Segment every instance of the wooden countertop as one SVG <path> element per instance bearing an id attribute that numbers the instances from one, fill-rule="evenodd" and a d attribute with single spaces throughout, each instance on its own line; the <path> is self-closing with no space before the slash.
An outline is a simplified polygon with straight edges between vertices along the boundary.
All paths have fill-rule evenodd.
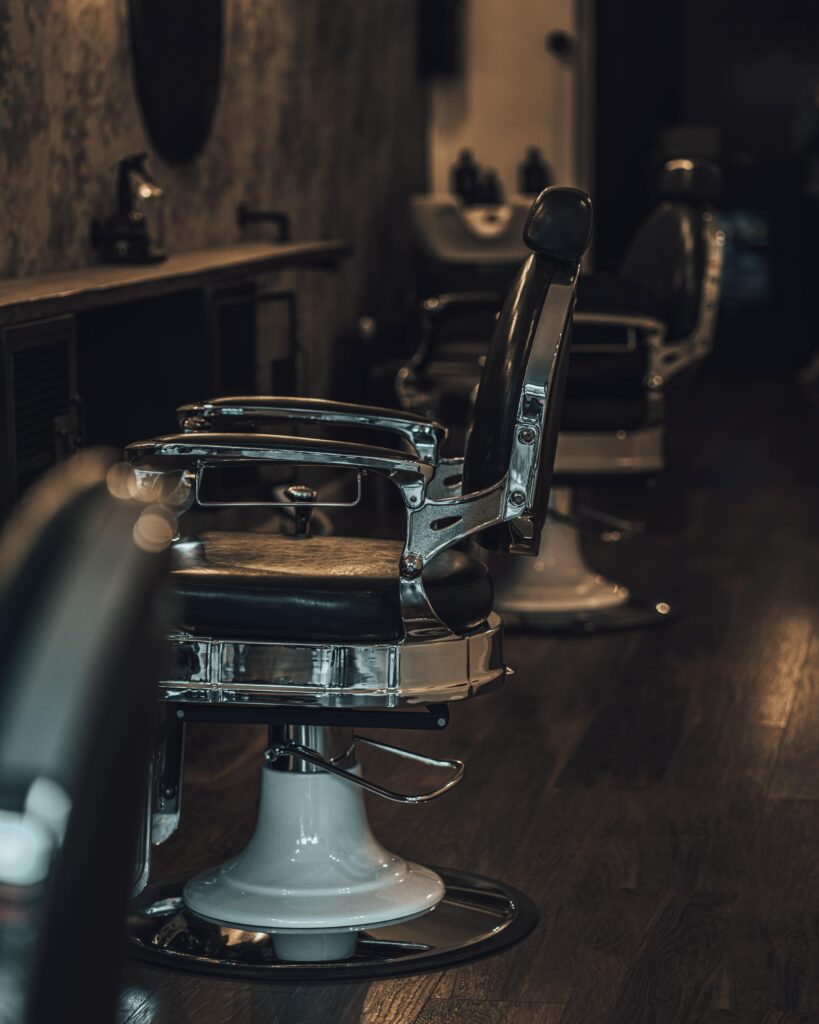
<path id="1" fill-rule="evenodd" d="M 0 327 L 142 299 L 291 267 L 330 267 L 350 252 L 350 244 L 343 240 L 277 243 L 243 242 L 228 246 L 174 254 L 161 263 L 135 266 L 100 264 L 74 271 L 0 280 Z"/>

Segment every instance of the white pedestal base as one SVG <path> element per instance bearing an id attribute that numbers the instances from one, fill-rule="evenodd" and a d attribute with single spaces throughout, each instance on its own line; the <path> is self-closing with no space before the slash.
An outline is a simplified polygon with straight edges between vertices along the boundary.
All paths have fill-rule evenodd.
<path id="1" fill-rule="evenodd" d="M 324 772 L 299 773 L 263 768 L 259 817 L 254 835 L 245 850 L 234 859 L 189 881 L 183 892 L 184 905 L 200 917 L 245 929 L 287 934 L 273 934 L 277 955 L 290 960 L 341 959 L 354 947 L 357 930 L 372 925 L 407 919 L 433 909 L 444 896 L 444 886 L 439 876 L 427 868 L 406 861 L 382 848 L 369 829 L 362 789 Z"/>
<path id="2" fill-rule="evenodd" d="M 615 608 L 628 602 L 631 596 L 627 588 L 612 582 L 593 571 L 586 562 L 581 547 L 579 531 L 570 525 L 549 519 L 544 527 L 539 555 L 535 558 L 490 558 L 489 563 L 495 588 L 495 608 L 502 616 L 583 612 L 593 612 Z M 553 488 L 551 505 L 556 511 L 567 514 L 571 511 L 570 490 L 563 488 Z"/>
<path id="3" fill-rule="evenodd" d="M 583 557 L 578 532 L 574 527 L 549 520 L 544 528 L 540 554 L 535 558 L 506 559 L 502 566 L 491 568 L 495 589 L 495 607 L 502 617 L 511 614 L 556 613 L 610 609 L 628 602 L 630 595 L 627 588 L 610 581 L 590 568 Z"/>
<path id="4" fill-rule="evenodd" d="M 535 558 L 497 558 L 491 555 L 487 558 L 495 587 L 495 607 L 507 627 L 560 632 L 589 632 L 639 627 L 668 621 L 673 609 L 666 602 L 648 603 L 635 600 L 626 587 L 611 581 L 592 570 L 584 559 L 578 530 L 572 526 L 549 518 L 544 528 L 539 556 Z M 553 488 L 551 506 L 557 513 L 571 513 L 571 492 L 565 488 Z"/>

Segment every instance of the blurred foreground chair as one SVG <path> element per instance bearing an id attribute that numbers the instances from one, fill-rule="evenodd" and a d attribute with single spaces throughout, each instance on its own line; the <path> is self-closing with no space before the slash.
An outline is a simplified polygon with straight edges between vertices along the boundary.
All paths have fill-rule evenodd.
<path id="1" fill-rule="evenodd" d="M 160 592 L 173 525 L 165 509 L 131 498 L 132 471 L 97 451 L 88 451 L 64 463 L 28 493 L 0 541 L 0 1001 L 0 1021 L 30 1024 L 61 1021 L 114 1021 L 128 894 L 137 882 L 142 858 L 136 832 L 156 711 L 156 678 L 162 633 Z"/>
<path id="2" fill-rule="evenodd" d="M 185 433 L 129 445 L 129 460 L 144 483 L 174 475 L 189 492 L 188 505 L 204 504 L 203 479 L 209 470 L 233 464 L 326 465 L 383 476 L 397 486 L 407 518 L 404 543 L 366 537 L 310 536 L 309 522 L 316 495 L 307 486 L 290 486 L 288 497 L 299 512 L 296 536 L 226 532 L 187 537 L 177 545 L 178 566 L 171 575 L 181 604 L 178 630 L 171 636 L 172 659 L 160 683 L 161 695 L 180 723 L 175 750 L 185 721 L 257 722 L 269 725 L 258 822 L 250 844 L 232 860 L 189 880 L 149 887 L 131 917 L 134 955 L 172 967 L 281 979 L 371 976 L 434 969 L 504 947 L 528 932 L 537 917 L 529 899 L 506 885 L 459 870 L 431 870 L 385 850 L 369 830 L 363 791 L 405 804 L 420 804 L 446 793 L 462 778 L 462 762 L 435 759 L 359 737 L 354 727 L 442 729 L 448 722 L 448 703 L 474 696 L 505 681 L 501 622 L 492 609 L 492 583 L 484 563 L 452 547 L 470 536 L 500 552 L 536 553 L 548 496 L 566 373 L 571 316 L 579 265 L 591 228 L 591 205 L 583 192 L 550 188 L 532 206 L 525 237 L 530 250 L 495 328 L 477 400 L 475 425 L 463 459 L 440 459 L 440 425 L 400 412 L 297 399 L 227 398 L 192 405 L 182 411 Z M 392 792 L 361 775 L 355 747 L 362 742 L 446 771 L 445 780 L 427 793 Z M 234 431 L 284 418 L 389 430 L 408 444 L 409 452 L 337 441 Z"/>

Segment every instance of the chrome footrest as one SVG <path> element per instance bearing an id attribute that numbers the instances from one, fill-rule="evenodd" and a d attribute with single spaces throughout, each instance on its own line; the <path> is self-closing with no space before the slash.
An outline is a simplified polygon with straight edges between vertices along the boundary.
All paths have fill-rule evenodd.
<path id="1" fill-rule="evenodd" d="M 344 958 L 284 960 L 277 955 L 272 934 L 260 931 L 242 931 L 197 917 L 181 901 L 182 882 L 170 882 L 151 887 L 129 916 L 129 956 L 156 966 L 226 977 L 265 980 L 275 983 L 310 982 L 385 977 L 435 971 L 507 948 L 527 935 L 538 921 L 537 910 L 529 898 L 511 886 L 464 872 L 437 869 L 447 888 L 443 900 L 432 910 L 412 920 L 366 928 L 352 934 L 352 950 Z M 306 942 L 310 933 L 302 933 Z"/>
<path id="2" fill-rule="evenodd" d="M 271 764 L 282 758 L 298 758 L 324 771 L 332 774 L 375 795 L 394 802 L 412 804 L 428 802 L 446 793 L 461 781 L 465 768 L 464 762 L 457 759 L 438 759 L 366 737 L 354 736 L 348 754 L 354 754 L 357 744 L 363 744 L 411 761 L 440 769 L 448 769 L 449 777 L 444 783 L 433 790 L 415 794 L 398 793 L 344 769 L 325 758 L 316 751 L 294 742 L 282 742 L 265 750 L 265 759 Z"/>
<path id="3" fill-rule="evenodd" d="M 500 617 L 492 613 L 484 626 L 467 636 L 451 636 L 423 641 L 362 644 L 290 643 L 259 640 L 224 640 L 177 633 L 170 637 L 170 650 L 160 683 L 160 694 L 163 700 L 190 703 L 264 705 L 337 708 L 390 708 L 419 703 L 440 703 L 464 699 L 501 684 L 505 678 Z"/>

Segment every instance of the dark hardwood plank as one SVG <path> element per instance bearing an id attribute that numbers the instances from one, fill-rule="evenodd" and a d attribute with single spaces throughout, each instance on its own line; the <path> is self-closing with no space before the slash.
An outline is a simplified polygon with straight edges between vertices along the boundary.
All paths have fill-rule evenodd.
<path id="1" fill-rule="evenodd" d="M 764 1008 L 771 1011 L 803 1011 L 819 1009 L 819 897 L 815 892 L 802 895 L 765 886 L 744 892 L 738 901 L 727 937 L 726 962 L 727 989 L 723 1001 L 726 1008 L 745 1010 Z"/>
<path id="2" fill-rule="evenodd" d="M 747 859 L 744 873 L 749 889 L 767 888 L 783 893 L 798 893 L 812 899 L 819 890 L 819 858 L 815 855 L 819 847 L 819 800 L 775 800 L 771 799 L 766 807 L 760 822 L 754 847 Z"/>
<path id="3" fill-rule="evenodd" d="M 771 786 L 771 795 L 778 798 L 800 798 L 819 799 L 819 635 L 815 635 L 802 670 L 802 684 L 796 697 L 789 722 L 785 731 Z M 819 581 L 819 563 L 816 567 L 816 577 Z"/>
<path id="4" fill-rule="evenodd" d="M 702 1017 L 702 1024 L 819 1024 L 819 1012 L 774 1012 L 770 1013 L 723 1010 L 714 1010 Z"/>
<path id="5" fill-rule="evenodd" d="M 522 1002 L 484 1001 L 434 998 L 427 1003 L 422 1013 L 417 1019 L 417 1024 L 559 1024 L 564 1006 Z"/>
<path id="6" fill-rule="evenodd" d="M 629 959 L 598 952 L 587 952 L 580 959 L 578 965 L 578 981 L 561 1019 L 561 1024 L 600 1024 L 609 1018 L 629 967 Z"/>
<path id="7" fill-rule="evenodd" d="M 699 892 L 685 894 L 671 893 L 648 929 L 634 961 L 624 978 L 607 1020 L 612 1024 L 662 1021 L 666 1024 L 700 1019 L 717 997 L 722 961 L 722 946 L 734 901 L 732 896 Z"/>
<path id="8" fill-rule="evenodd" d="M 613 786 L 620 788 L 645 788 L 657 784 L 663 778 L 681 737 L 688 695 L 683 687 L 665 679 L 663 686 L 654 689 L 650 696 L 643 693 L 625 694 L 606 703 L 599 711 L 561 774 L 557 784 L 564 788 L 572 787 Z"/>

